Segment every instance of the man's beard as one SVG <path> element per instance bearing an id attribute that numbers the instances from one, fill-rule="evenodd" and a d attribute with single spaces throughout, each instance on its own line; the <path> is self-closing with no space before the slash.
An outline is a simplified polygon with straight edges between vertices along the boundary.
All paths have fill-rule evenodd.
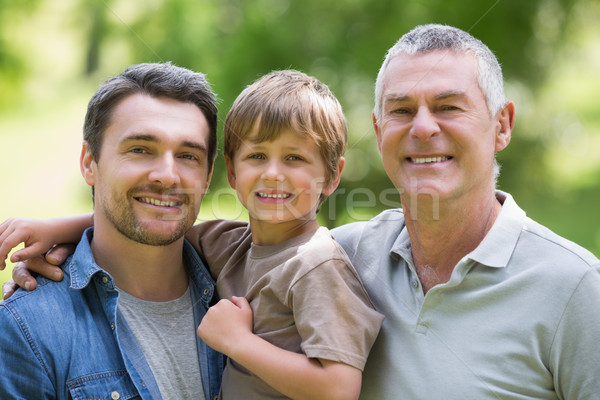
<path id="1" fill-rule="evenodd" d="M 113 207 L 107 206 L 102 202 L 101 206 L 104 214 L 110 223 L 123 235 L 133 241 L 142 244 L 153 246 L 166 246 L 171 244 L 180 239 L 193 224 L 196 217 L 190 218 L 189 213 L 192 207 L 190 205 L 190 198 L 186 195 L 183 204 L 183 212 L 174 230 L 170 232 L 162 233 L 154 233 L 152 230 L 145 227 L 143 222 L 139 220 L 128 199 L 134 198 L 128 194 L 122 201 L 112 201 Z M 173 220 L 173 216 L 165 216 L 166 219 Z"/>

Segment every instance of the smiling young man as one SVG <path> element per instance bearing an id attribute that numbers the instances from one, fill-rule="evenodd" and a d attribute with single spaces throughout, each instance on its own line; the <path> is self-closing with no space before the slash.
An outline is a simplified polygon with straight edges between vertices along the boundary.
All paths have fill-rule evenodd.
<path id="1" fill-rule="evenodd" d="M 84 142 L 81 157 L 81 170 L 86 183 L 92 187 L 94 199 L 94 227 L 86 230 L 74 254 L 63 265 L 65 277 L 61 283 L 38 278 L 38 289 L 31 293 L 19 292 L 0 305 L 0 364 L 4 366 L 0 379 L 0 398 L 55 399 L 84 398 L 211 399 L 218 393 L 223 363 L 221 356 L 196 337 L 195 331 L 215 295 L 215 284 L 191 245 L 184 240 L 183 234 L 192 226 L 209 183 L 216 151 L 216 130 L 217 112 L 214 95 L 204 75 L 165 63 L 135 65 L 102 84 L 89 103 L 84 126 Z"/>
<path id="2" fill-rule="evenodd" d="M 377 78 L 373 123 L 385 171 L 400 194 L 402 209 L 388 210 L 370 221 L 343 226 L 332 231 L 357 269 L 377 309 L 386 317 L 364 369 L 362 399 L 593 399 L 600 393 L 595 346 L 600 333 L 600 263 L 593 255 L 528 218 L 508 194 L 495 189 L 498 170 L 494 155 L 509 144 L 515 118 L 515 106 L 504 97 L 502 72 L 496 58 L 483 43 L 457 28 L 426 24 L 406 34 L 389 51 Z"/>

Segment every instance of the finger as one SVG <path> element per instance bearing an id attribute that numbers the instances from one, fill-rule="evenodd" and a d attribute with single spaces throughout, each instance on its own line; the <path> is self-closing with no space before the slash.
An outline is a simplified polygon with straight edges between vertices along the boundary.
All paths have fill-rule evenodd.
<path id="1" fill-rule="evenodd" d="M 6 266 L 5 260 L 7 259 L 8 255 L 12 249 L 19 245 L 23 241 L 17 241 L 17 237 L 14 235 L 12 235 L 13 230 L 9 228 L 7 221 L 2 224 L 3 228 L 2 232 L 0 235 L 0 270 L 4 269 Z"/>
<path id="2" fill-rule="evenodd" d="M 43 253 L 44 249 L 42 243 L 36 242 L 21 249 L 14 252 L 11 257 L 11 261 L 15 263 L 18 262 L 27 260 L 38 256 Z M 20 243 L 16 243 L 12 246 L 14 247 Z"/>
<path id="3" fill-rule="evenodd" d="M 34 272 L 46 278 L 56 281 L 61 281 L 63 277 L 63 273 L 62 269 L 58 267 L 47 262 L 44 258 L 40 257 L 36 257 L 26 261 L 25 263 L 27 267 L 30 271 Z"/>
<path id="4" fill-rule="evenodd" d="M 37 285 L 37 282 L 28 269 L 26 264 L 23 262 L 18 262 L 14 267 L 12 273 L 12 277 L 16 285 L 25 289 L 29 291 L 35 289 Z"/>
<path id="5" fill-rule="evenodd" d="M 233 296 L 231 299 L 231 302 L 241 309 L 243 310 L 249 308 L 250 308 L 249 304 L 246 298 L 242 297 Z"/>
<path id="6" fill-rule="evenodd" d="M 12 296 L 16 290 L 19 287 L 12 279 L 5 282 L 2 287 L 2 294 L 3 300 L 5 300 Z"/>
<path id="7" fill-rule="evenodd" d="M 57 245 L 51 249 L 47 252 L 45 258 L 48 263 L 58 266 L 64 263 L 69 256 L 75 252 L 76 244 L 64 244 L 62 245 Z"/>

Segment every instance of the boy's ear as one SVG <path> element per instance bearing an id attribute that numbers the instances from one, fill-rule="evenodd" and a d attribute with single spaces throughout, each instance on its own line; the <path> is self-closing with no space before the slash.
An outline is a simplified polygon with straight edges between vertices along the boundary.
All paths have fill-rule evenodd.
<path id="1" fill-rule="evenodd" d="M 344 157 L 340 157 L 338 164 L 337 175 L 330 181 L 328 185 L 324 188 L 322 193 L 326 196 L 328 196 L 332 194 L 338 186 L 340 182 L 343 169 L 345 165 L 345 159 Z"/>
<path id="2" fill-rule="evenodd" d="M 230 185 L 234 190 L 236 186 L 236 179 L 233 162 L 228 156 L 225 156 L 225 161 L 227 169 L 227 175 L 228 181 Z"/>
<path id="3" fill-rule="evenodd" d="M 93 186 L 96 184 L 97 164 L 93 157 L 88 143 L 84 140 L 82 147 L 80 158 L 80 168 L 82 175 L 84 179 L 88 185 Z"/>

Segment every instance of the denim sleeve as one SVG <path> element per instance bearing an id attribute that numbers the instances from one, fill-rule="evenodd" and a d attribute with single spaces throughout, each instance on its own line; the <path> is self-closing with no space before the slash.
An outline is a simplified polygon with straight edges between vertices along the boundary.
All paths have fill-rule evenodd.
<path id="1" fill-rule="evenodd" d="M 47 368 L 41 359 L 39 351 L 31 340 L 31 335 L 26 324 L 15 309 L 0 302 L 0 399 L 7 399 L 12 398 L 37 399 L 56 398 L 56 391 L 47 373 Z"/>

